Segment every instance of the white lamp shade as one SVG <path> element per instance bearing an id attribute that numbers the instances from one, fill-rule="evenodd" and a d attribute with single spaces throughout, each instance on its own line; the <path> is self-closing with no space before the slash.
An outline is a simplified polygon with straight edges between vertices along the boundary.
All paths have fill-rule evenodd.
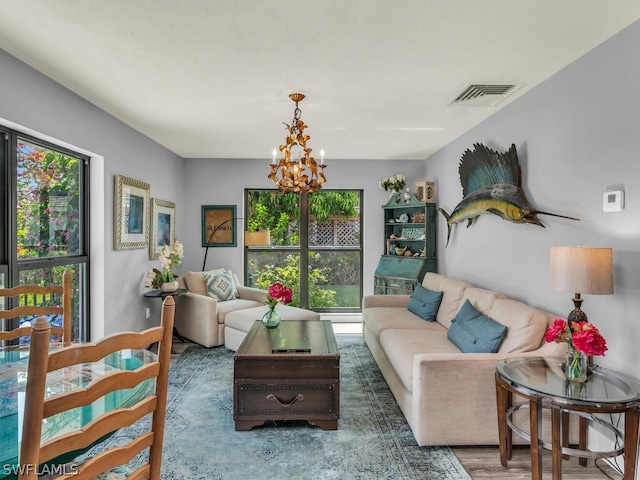
<path id="1" fill-rule="evenodd" d="M 560 246 L 551 248 L 550 255 L 548 287 L 554 290 L 584 294 L 598 294 L 602 295 L 613 294 L 612 249 L 608 248 L 575 246 Z"/>

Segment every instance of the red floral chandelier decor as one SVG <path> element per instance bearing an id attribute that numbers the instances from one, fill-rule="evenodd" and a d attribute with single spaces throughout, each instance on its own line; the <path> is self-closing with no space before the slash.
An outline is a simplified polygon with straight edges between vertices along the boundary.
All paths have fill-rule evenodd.
<path id="1" fill-rule="evenodd" d="M 323 171 L 324 167 L 324 150 L 320 149 L 320 160 L 318 164 L 311 155 L 312 148 L 307 147 L 307 141 L 311 138 L 303 132 L 308 127 L 300 118 L 301 112 L 297 104 L 304 99 L 306 95 L 299 93 L 293 93 L 288 96 L 295 102 L 294 116 L 290 125 L 285 123 L 288 133 L 284 145 L 278 146 L 282 156 L 277 162 L 277 151 L 274 147 L 272 154 L 271 171 L 268 176 L 281 192 L 287 193 L 292 192 L 298 194 L 305 192 L 310 194 L 322 188 L 322 184 L 326 181 Z"/>

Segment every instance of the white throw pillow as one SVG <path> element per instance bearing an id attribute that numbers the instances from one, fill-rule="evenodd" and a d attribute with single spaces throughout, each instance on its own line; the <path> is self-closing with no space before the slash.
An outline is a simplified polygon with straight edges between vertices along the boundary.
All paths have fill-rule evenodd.
<path id="1" fill-rule="evenodd" d="M 233 277 L 230 271 L 221 271 L 216 273 L 210 272 L 203 272 L 204 281 L 205 281 L 207 295 L 221 301 L 231 300 L 235 298 L 235 286 Z"/>

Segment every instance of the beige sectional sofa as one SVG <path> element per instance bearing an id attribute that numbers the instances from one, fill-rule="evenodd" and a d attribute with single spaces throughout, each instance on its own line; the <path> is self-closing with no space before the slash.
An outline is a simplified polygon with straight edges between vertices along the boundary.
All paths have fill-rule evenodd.
<path id="1" fill-rule="evenodd" d="M 261 319 L 268 308 L 265 304 L 267 291 L 243 286 L 235 274 L 228 269 L 217 269 L 212 272 L 227 270 L 233 277 L 235 292 L 232 299 L 221 301 L 208 295 L 203 272 L 190 272 L 178 278 L 179 288 L 188 290 L 186 294 L 175 297 L 176 304 L 174 326 L 179 336 L 208 347 L 224 345 L 232 350 L 236 350 L 255 321 Z M 304 320 L 319 320 L 320 316 L 317 312 L 285 305 L 279 305 L 275 308 L 281 315 L 283 320 L 299 319 Z"/>
<path id="2" fill-rule="evenodd" d="M 436 273 L 426 273 L 422 284 L 427 290 L 444 293 L 434 322 L 424 320 L 407 309 L 410 299 L 410 295 L 369 295 L 363 299 L 363 330 L 364 338 L 409 424 L 419 445 L 498 445 L 498 440 L 495 387 L 495 369 L 498 361 L 513 356 L 564 356 L 565 345 L 545 342 L 543 336 L 547 326 L 556 316 L 511 299 L 500 293 L 475 287 L 466 282 Z M 446 337 L 452 321 L 467 299 L 483 315 L 507 327 L 506 334 L 496 353 L 464 353 Z"/>
<path id="3" fill-rule="evenodd" d="M 185 275 L 178 278 L 179 288 L 187 289 L 187 294 L 175 297 L 176 303 L 174 326 L 180 336 L 200 344 L 206 347 L 224 345 L 224 337 L 225 319 L 227 314 L 237 310 L 258 307 L 265 304 L 266 298 L 266 291 L 244 286 L 240 283 L 235 273 L 232 274 L 234 279 L 236 292 L 235 296 L 232 300 L 221 301 L 207 295 L 206 287 L 202 272 L 189 272 Z"/>

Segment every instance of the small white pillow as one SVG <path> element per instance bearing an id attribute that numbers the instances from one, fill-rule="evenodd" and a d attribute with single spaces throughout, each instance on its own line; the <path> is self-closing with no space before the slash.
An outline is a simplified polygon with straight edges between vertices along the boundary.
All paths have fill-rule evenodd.
<path id="1" fill-rule="evenodd" d="M 210 272 L 203 272 L 204 281 L 205 281 L 207 295 L 221 301 L 231 300 L 235 298 L 235 286 L 232 274 L 230 271 L 221 271 L 216 273 Z"/>

